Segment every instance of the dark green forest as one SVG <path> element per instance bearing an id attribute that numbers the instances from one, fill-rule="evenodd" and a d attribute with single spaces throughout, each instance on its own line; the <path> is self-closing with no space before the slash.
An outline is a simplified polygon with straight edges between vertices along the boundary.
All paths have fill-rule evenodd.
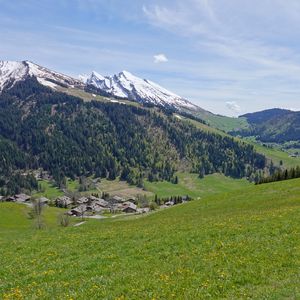
<path id="1" fill-rule="evenodd" d="M 176 182 L 174 174 L 176 170 L 181 169 L 199 173 L 200 178 L 209 173 L 220 172 L 236 178 L 249 177 L 266 166 L 266 158 L 255 152 L 251 145 L 236 141 L 232 138 L 201 131 L 189 123 L 177 119 L 170 113 L 165 113 L 161 108 L 139 107 L 115 103 L 107 103 L 94 101 L 86 102 L 78 98 L 54 91 L 39 84 L 36 79 L 32 78 L 18 83 L 12 88 L 1 93 L 0 99 L 0 189 L 7 194 L 16 192 L 29 186 L 34 188 L 36 184 L 31 175 L 20 177 L 21 172 L 41 168 L 50 173 L 58 185 L 62 185 L 66 177 L 93 176 L 114 180 L 118 176 L 131 184 L 142 186 L 145 178 L 151 181 L 166 180 Z"/>

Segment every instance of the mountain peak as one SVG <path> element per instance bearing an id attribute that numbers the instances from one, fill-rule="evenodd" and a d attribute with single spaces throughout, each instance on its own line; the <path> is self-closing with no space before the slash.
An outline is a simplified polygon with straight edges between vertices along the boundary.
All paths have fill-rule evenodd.
<path id="1" fill-rule="evenodd" d="M 105 79 L 103 78 L 105 77 L 95 71 L 93 71 L 92 74 L 92 76 L 97 78 L 101 80 Z"/>
<path id="2" fill-rule="evenodd" d="M 137 77 L 135 76 L 131 73 L 125 70 L 123 70 L 123 71 L 118 74 L 120 75 L 124 75 L 126 77 Z"/>
<path id="3" fill-rule="evenodd" d="M 13 86 L 16 82 L 24 80 L 30 77 L 34 77 L 42 84 L 49 87 L 54 88 L 58 86 L 67 87 L 73 87 L 77 86 L 79 87 L 83 87 L 83 83 L 79 80 L 77 80 L 69 76 L 56 72 L 32 62 L 27 60 L 22 61 L 0 61 L 0 93 L 6 86 Z"/>
<path id="4" fill-rule="evenodd" d="M 95 77 L 96 72 L 93 72 L 89 79 L 87 81 L 87 85 L 90 85 L 100 90 L 106 94 L 116 97 L 125 98 L 132 101 L 136 101 L 142 103 L 153 103 L 151 104 L 167 107 L 171 107 L 179 109 L 183 108 L 187 108 L 196 110 L 200 108 L 185 99 L 149 80 L 144 79 L 140 78 L 125 70 L 113 76 L 106 76 L 104 77 L 100 75 Z"/>
<path id="5" fill-rule="evenodd" d="M 56 72 L 27 60 L 19 62 L 15 61 L 0 61 L 0 92 L 6 87 L 12 87 L 16 82 L 27 79 L 29 77 L 35 77 L 39 83 L 52 88 L 61 90 L 61 87 L 66 88 L 76 88 L 83 89 L 89 86 L 95 88 L 106 95 L 126 99 L 144 104 L 145 103 L 150 103 L 154 105 L 170 108 L 180 109 L 199 110 L 200 108 L 178 95 L 149 80 L 140 78 L 125 70 L 113 76 L 103 76 L 95 71 L 89 76 L 80 76 L 78 80 L 66 75 Z"/>

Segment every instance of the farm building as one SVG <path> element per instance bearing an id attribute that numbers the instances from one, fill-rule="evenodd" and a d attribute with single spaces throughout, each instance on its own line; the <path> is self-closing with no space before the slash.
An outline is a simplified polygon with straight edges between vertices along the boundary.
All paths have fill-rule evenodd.
<path id="1" fill-rule="evenodd" d="M 109 205 L 109 203 L 103 199 L 98 199 L 94 201 L 94 205 L 95 204 L 104 208 L 107 208 Z"/>
<path id="2" fill-rule="evenodd" d="M 83 216 L 83 215 L 87 210 L 87 206 L 83 204 L 82 204 L 77 207 L 72 209 L 67 213 L 68 215 L 79 216 Z"/>
<path id="3" fill-rule="evenodd" d="M 14 199 L 14 201 L 19 202 L 29 202 L 31 198 L 29 195 L 23 194 L 18 194 L 14 196 L 15 201 Z"/>
<path id="4" fill-rule="evenodd" d="M 113 196 L 111 199 L 112 202 L 117 203 L 121 203 L 125 202 L 125 199 L 118 196 Z"/>
<path id="5" fill-rule="evenodd" d="M 122 211 L 126 213 L 132 213 L 137 212 L 137 207 L 134 203 L 130 202 L 125 202 L 123 206 L 123 207 Z"/>
<path id="6" fill-rule="evenodd" d="M 70 197 L 65 196 L 61 196 L 56 199 L 56 206 L 64 208 L 70 207 L 73 203 L 73 202 Z"/>
<path id="7" fill-rule="evenodd" d="M 90 200 L 86 197 L 82 197 L 77 200 L 77 204 L 87 204 L 89 201 Z"/>
<path id="8" fill-rule="evenodd" d="M 40 197 L 42 198 L 39 198 L 40 203 L 42 203 L 44 205 L 48 204 L 50 201 L 49 199 L 45 197 Z"/>

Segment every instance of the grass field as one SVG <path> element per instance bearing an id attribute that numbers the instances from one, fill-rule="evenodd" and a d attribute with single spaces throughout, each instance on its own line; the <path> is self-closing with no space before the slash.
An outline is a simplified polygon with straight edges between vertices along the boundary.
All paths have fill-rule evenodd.
<path id="1" fill-rule="evenodd" d="M 254 146 L 256 150 L 272 160 L 277 166 L 281 160 L 282 161 L 285 168 L 291 168 L 299 165 L 300 167 L 300 157 L 294 158 L 295 157 L 290 157 L 288 153 L 280 150 L 278 149 L 274 149 L 266 147 L 256 143 L 253 143 Z"/>
<path id="2" fill-rule="evenodd" d="M 35 198 L 36 197 L 40 197 L 42 196 L 48 198 L 48 199 L 53 200 L 60 196 L 62 196 L 64 193 L 50 182 L 45 180 L 39 180 L 38 183 L 42 189 L 42 191 L 40 192 L 34 193 Z"/>
<path id="3" fill-rule="evenodd" d="M 167 181 L 159 182 L 153 182 L 145 181 L 145 189 L 139 188 L 135 186 L 131 185 L 124 181 L 121 181 L 117 179 L 113 181 L 104 179 L 102 179 L 100 183 L 97 183 L 97 189 L 93 192 L 107 192 L 112 196 L 117 195 L 126 198 L 135 197 L 138 195 L 143 195 L 153 199 L 156 193 L 160 197 L 187 195 L 196 198 L 218 193 L 227 192 L 251 185 L 248 181 L 244 179 L 238 180 L 227 177 L 220 174 L 215 174 L 207 176 L 203 179 L 199 179 L 198 174 L 184 173 L 177 173 L 179 180 L 179 184 L 173 184 Z M 75 181 L 68 181 L 68 190 L 76 190 L 77 186 Z M 91 194 L 91 191 L 87 192 Z"/>
<path id="4" fill-rule="evenodd" d="M 28 214 L 31 209 L 29 206 L 21 204 L 12 203 L 8 203 L 4 202 L 5 203 L 0 203 L 0 214 L 1 218 L 0 221 L 0 235 L 8 233 L 6 234 L 10 235 L 12 230 L 18 232 L 18 231 L 34 229 L 35 225 L 33 220 L 29 218 Z M 53 228 L 57 228 L 59 221 L 59 216 L 66 210 L 53 207 L 45 207 L 43 214 L 43 223 L 46 229 Z"/>
<path id="5" fill-rule="evenodd" d="M 138 195 L 146 195 L 147 197 L 151 197 L 155 196 L 150 191 L 146 191 L 141 188 L 135 187 L 137 186 L 130 185 L 126 182 L 125 181 L 121 181 L 117 179 L 113 181 L 102 179 L 100 183 L 98 183 L 98 187 L 99 191 L 108 193 L 112 196 L 116 196 L 114 195 L 120 196 L 126 198 L 132 197 L 136 197 Z"/>
<path id="6" fill-rule="evenodd" d="M 251 186 L 251 183 L 244 179 L 233 179 L 220 174 L 215 174 L 206 176 L 202 179 L 199 179 L 198 174 L 182 173 L 177 173 L 179 184 L 173 184 L 167 181 L 159 182 L 145 182 L 145 188 L 153 193 L 158 195 L 159 197 L 178 196 L 188 195 L 193 198 L 204 197 L 209 195 L 228 192 L 233 191 L 240 188 Z"/>
<path id="7" fill-rule="evenodd" d="M 121 99 L 117 99 L 109 98 L 98 95 L 88 92 L 75 88 L 67 88 L 59 87 L 58 90 L 72 96 L 78 97 L 88 102 L 93 100 L 107 103 L 115 103 L 120 102 L 118 103 L 134 106 L 139 107 L 140 105 L 139 103 L 132 101 Z"/>
<path id="8" fill-rule="evenodd" d="M 123 219 L 90 220 L 82 226 L 63 228 L 54 225 L 57 212 L 47 213 L 53 224 L 40 231 L 34 229 L 21 204 L 0 203 L 0 246 L 1 250 L 0 285 L 0 298 L 5 299 L 300 299 L 300 179 L 282 182 L 256 186 L 245 186 L 239 190 L 205 197 L 204 199 L 173 207 L 144 217 Z"/>
<path id="9" fill-rule="evenodd" d="M 240 129 L 244 129 L 248 127 L 249 125 L 246 119 L 244 118 L 236 118 L 224 116 L 216 115 L 208 115 L 207 118 L 204 118 L 205 122 L 206 120 L 210 126 L 220 129 L 226 132 L 235 131 L 233 130 Z"/>

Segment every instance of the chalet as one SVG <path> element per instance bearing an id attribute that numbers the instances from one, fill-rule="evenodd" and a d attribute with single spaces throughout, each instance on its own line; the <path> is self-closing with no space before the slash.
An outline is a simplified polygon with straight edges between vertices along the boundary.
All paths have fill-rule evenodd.
<path id="1" fill-rule="evenodd" d="M 77 200 L 77 204 L 87 204 L 89 201 L 90 200 L 86 197 L 82 197 Z"/>
<path id="2" fill-rule="evenodd" d="M 164 204 L 167 206 L 173 206 L 174 205 L 174 201 L 169 201 Z"/>
<path id="3" fill-rule="evenodd" d="M 95 204 L 101 207 L 106 208 L 109 206 L 109 203 L 103 199 L 96 199 L 98 200 L 94 201 L 94 205 Z"/>
<path id="4" fill-rule="evenodd" d="M 25 194 L 18 194 L 14 196 L 15 200 L 14 201 L 22 203 L 23 202 L 29 202 L 31 198 L 31 197 Z"/>
<path id="5" fill-rule="evenodd" d="M 141 214 L 148 213 L 150 212 L 150 208 L 148 207 L 144 207 L 146 208 L 139 208 L 138 207 L 137 212 Z"/>
<path id="6" fill-rule="evenodd" d="M 138 202 L 137 198 L 135 197 L 131 197 L 126 200 L 135 204 L 139 203 Z"/>
<path id="7" fill-rule="evenodd" d="M 11 202 L 15 201 L 15 196 L 11 196 L 7 198 L 6 201 Z"/>
<path id="8" fill-rule="evenodd" d="M 73 203 L 70 197 L 64 196 L 60 196 L 62 197 L 58 197 L 56 200 L 56 206 L 64 208 L 70 207 Z"/>
<path id="9" fill-rule="evenodd" d="M 50 201 L 48 198 L 44 197 L 40 197 L 39 200 L 42 205 L 47 205 Z"/>
<path id="10" fill-rule="evenodd" d="M 125 199 L 118 196 L 113 196 L 111 199 L 112 202 L 117 203 L 121 203 L 125 202 Z"/>
<path id="11" fill-rule="evenodd" d="M 100 199 L 101 198 L 96 197 L 92 195 L 91 195 L 88 197 L 90 201 L 96 201 Z"/>
<path id="12" fill-rule="evenodd" d="M 134 203 L 130 202 L 125 202 L 123 206 L 123 207 L 122 211 L 126 213 L 133 213 L 137 212 L 137 207 Z"/>
<path id="13" fill-rule="evenodd" d="M 104 211 L 102 210 L 106 210 L 104 208 L 94 203 L 90 204 L 92 205 L 87 205 L 87 211 L 90 211 L 94 213 L 98 213 Z"/>
<path id="14" fill-rule="evenodd" d="M 87 211 L 87 206 L 83 204 L 82 204 L 77 207 L 72 209 L 67 213 L 68 215 L 77 216 L 83 216 L 86 211 Z"/>

